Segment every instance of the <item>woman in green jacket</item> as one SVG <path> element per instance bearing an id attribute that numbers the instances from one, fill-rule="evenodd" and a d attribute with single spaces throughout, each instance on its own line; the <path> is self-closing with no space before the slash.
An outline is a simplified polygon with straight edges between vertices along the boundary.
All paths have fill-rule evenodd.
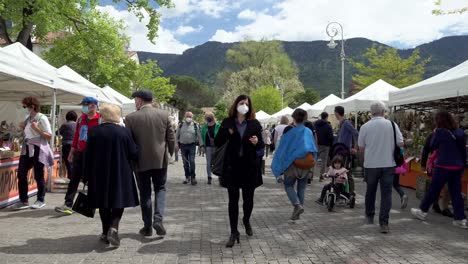
<path id="1" fill-rule="evenodd" d="M 212 156 L 215 148 L 214 139 L 218 133 L 220 126 L 219 122 L 216 122 L 214 114 L 210 112 L 205 113 L 205 118 L 206 124 L 201 128 L 202 144 L 202 150 L 206 155 L 207 166 L 208 184 L 212 184 L 211 170 L 211 166 Z"/>

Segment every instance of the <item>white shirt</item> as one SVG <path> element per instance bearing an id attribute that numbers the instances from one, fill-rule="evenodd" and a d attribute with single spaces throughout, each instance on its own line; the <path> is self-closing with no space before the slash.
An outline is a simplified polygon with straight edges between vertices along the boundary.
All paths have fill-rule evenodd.
<path id="1" fill-rule="evenodd" d="M 275 127 L 275 132 L 276 130 L 275 134 L 277 134 L 277 140 L 276 144 L 279 144 L 281 138 L 287 125 L 279 125 Z"/>
<path id="2" fill-rule="evenodd" d="M 38 122 L 38 127 L 44 132 L 46 132 L 50 134 L 52 133 L 50 123 L 47 117 L 48 116 L 42 115 L 44 114 L 37 113 L 35 117 L 34 117 L 32 121 L 28 121 L 25 127 L 24 134 L 25 132 L 25 137 L 26 139 L 30 139 L 38 137 L 40 137 L 39 133 L 36 132 L 31 126 L 31 122 L 35 121 Z"/>
<path id="3" fill-rule="evenodd" d="M 359 147 L 365 149 L 364 162 L 364 168 L 387 168 L 396 166 L 393 155 L 395 146 L 393 130 L 391 121 L 387 120 L 383 117 L 374 117 L 360 128 L 358 142 Z M 403 143 L 403 136 L 397 124 L 395 124 L 396 137 L 397 145 Z"/>

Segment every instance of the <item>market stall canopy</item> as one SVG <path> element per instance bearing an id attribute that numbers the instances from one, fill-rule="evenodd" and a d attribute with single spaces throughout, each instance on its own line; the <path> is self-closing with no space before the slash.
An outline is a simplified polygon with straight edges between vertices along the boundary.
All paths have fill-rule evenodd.
<path id="1" fill-rule="evenodd" d="M 96 96 L 85 91 L 81 91 L 73 87 L 66 83 L 58 77 L 57 69 L 46 62 L 35 54 L 19 43 L 15 43 L 0 49 L 0 101 L 20 102 L 25 96 L 35 96 L 39 98 L 42 103 L 52 103 L 55 88 L 58 103 L 79 103 L 84 96 Z"/>
<path id="2" fill-rule="evenodd" d="M 111 96 L 106 95 L 104 91 L 98 86 L 88 80 L 79 74 L 69 67 L 65 65 L 57 69 L 58 78 L 68 87 L 72 87 L 77 90 L 89 94 L 94 97 L 100 102 L 110 103 L 115 104 L 120 106 L 122 105 L 119 100 L 117 100 Z"/>
<path id="3" fill-rule="evenodd" d="M 266 123 L 275 123 L 279 122 L 282 116 L 286 116 L 290 117 L 294 111 L 292 108 L 288 107 L 286 107 L 278 112 L 272 115 L 271 115 L 270 119 L 267 120 Z"/>
<path id="4" fill-rule="evenodd" d="M 392 106 L 396 106 L 421 103 L 465 96 L 468 96 L 468 60 L 446 71 L 418 83 L 390 93 L 389 104 Z"/>
<path id="5" fill-rule="evenodd" d="M 256 119 L 261 123 L 267 123 L 271 117 L 272 116 L 263 111 L 260 111 L 256 113 Z"/>
<path id="6" fill-rule="evenodd" d="M 318 117 L 325 109 L 328 105 L 332 105 L 338 103 L 342 101 L 342 99 L 333 94 L 330 94 L 325 98 L 313 105 L 312 105 L 310 109 L 307 109 L 308 114 L 309 118 L 316 117 Z"/>
<path id="7" fill-rule="evenodd" d="M 310 104 L 306 102 L 296 108 L 297 109 L 299 108 L 307 111 L 308 110 L 312 108 L 312 104 L 311 106 Z"/>
<path id="8" fill-rule="evenodd" d="M 326 112 L 333 112 L 336 106 L 343 106 L 346 113 L 361 111 L 370 111 L 370 106 L 373 102 L 377 101 L 381 101 L 388 105 L 389 93 L 393 91 L 398 91 L 398 88 L 380 79 L 359 92 L 349 97 L 338 103 L 332 105 L 328 105 L 325 109 Z"/>
<path id="9" fill-rule="evenodd" d="M 110 87 L 106 85 L 103 89 L 104 93 L 106 93 L 106 95 L 110 96 L 119 102 L 122 106 L 122 115 L 125 116 L 135 111 L 135 104 L 134 100 L 129 98 Z"/>

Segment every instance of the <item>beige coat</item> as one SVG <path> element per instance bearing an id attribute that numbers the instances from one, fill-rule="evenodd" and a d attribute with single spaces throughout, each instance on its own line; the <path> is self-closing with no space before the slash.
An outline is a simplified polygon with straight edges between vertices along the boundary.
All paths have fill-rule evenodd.
<path id="1" fill-rule="evenodd" d="M 175 134 L 169 117 L 169 113 L 163 110 L 153 108 L 151 105 L 144 106 L 138 111 L 128 115 L 125 120 L 126 127 L 131 131 L 133 138 L 139 149 L 139 156 L 136 168 L 138 172 L 142 172 L 154 169 L 158 169 L 167 168 L 169 156 L 174 154 L 175 142 Z"/>

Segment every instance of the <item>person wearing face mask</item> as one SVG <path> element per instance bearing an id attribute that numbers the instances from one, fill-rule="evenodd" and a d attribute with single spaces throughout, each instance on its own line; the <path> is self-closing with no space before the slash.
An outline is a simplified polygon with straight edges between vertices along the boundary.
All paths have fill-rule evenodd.
<path id="1" fill-rule="evenodd" d="M 18 167 L 18 187 L 20 202 L 16 204 L 11 208 L 14 210 L 22 210 L 30 208 L 35 209 L 43 208 L 46 204 L 45 201 L 46 185 L 44 175 L 44 168 L 53 166 L 53 154 L 48 142 L 52 136 L 51 126 L 47 117 L 43 114 L 39 113 L 40 107 L 40 103 L 36 97 L 27 97 L 22 100 L 23 108 L 27 110 L 28 115 L 24 123 L 20 125 L 24 132 L 25 140 L 24 140 Z M 32 167 L 34 171 L 34 178 L 37 184 L 37 201 L 30 207 L 28 201 L 28 172 Z"/>
<path id="2" fill-rule="evenodd" d="M 214 144 L 214 140 L 219 131 L 220 125 L 216 120 L 214 114 L 210 112 L 205 113 L 205 118 L 206 124 L 201 128 L 202 142 L 201 151 L 206 154 L 207 168 L 208 184 L 210 185 L 212 183 L 211 170 L 211 163 L 212 157 L 214 150 L 215 145 Z"/>
<path id="3" fill-rule="evenodd" d="M 249 96 L 241 95 L 234 102 L 229 112 L 229 117 L 223 120 L 219 131 L 215 139 L 215 146 L 220 147 L 227 143 L 227 148 L 225 154 L 225 161 L 223 165 L 223 173 L 220 179 L 221 186 L 228 189 L 229 202 L 228 206 L 231 234 L 225 247 L 233 247 L 236 241 L 239 243 L 240 239 L 240 234 L 238 230 L 238 224 L 240 191 L 242 188 L 243 206 L 243 222 L 247 236 L 253 236 L 253 232 L 250 220 L 254 204 L 254 195 L 255 189 L 263 184 L 262 176 L 260 172 L 261 168 L 259 160 L 259 152 L 263 151 L 264 145 L 262 138 L 262 126 L 255 117 L 255 112 Z"/>
<path id="4" fill-rule="evenodd" d="M 70 153 L 68 159 L 72 164 L 72 175 L 66 192 L 64 205 L 55 208 L 55 211 L 67 215 L 73 214 L 72 208 L 74 199 L 80 182 L 87 176 L 83 174 L 84 160 L 84 153 L 86 149 L 89 131 L 101 123 L 101 117 L 98 111 L 98 100 L 93 97 L 85 97 L 80 104 L 82 107 L 82 115 L 79 117 L 77 122 Z"/>
<path id="5" fill-rule="evenodd" d="M 166 236 L 166 230 L 163 225 L 163 221 L 165 210 L 167 171 L 170 156 L 174 155 L 175 139 L 173 127 L 170 117 L 169 112 L 152 107 L 153 95 L 149 90 L 140 90 L 131 95 L 135 99 L 135 103 L 137 111 L 127 116 L 125 120 L 126 127 L 130 130 L 134 140 L 139 148 L 139 158 L 136 164 L 136 173 L 139 191 L 140 191 L 140 203 L 144 227 L 138 232 L 143 236 L 152 236 L 154 228 L 158 236 Z M 155 195 L 154 212 L 152 205 L 152 185 Z"/>
<path id="6" fill-rule="evenodd" d="M 185 114 L 185 120 L 179 125 L 176 136 L 176 151 L 181 150 L 183 161 L 186 180 L 182 183 L 196 185 L 197 183 L 195 171 L 195 162 L 196 150 L 197 146 L 201 146 L 203 142 L 199 127 L 197 123 L 193 121 L 193 115 L 190 111 Z"/>

